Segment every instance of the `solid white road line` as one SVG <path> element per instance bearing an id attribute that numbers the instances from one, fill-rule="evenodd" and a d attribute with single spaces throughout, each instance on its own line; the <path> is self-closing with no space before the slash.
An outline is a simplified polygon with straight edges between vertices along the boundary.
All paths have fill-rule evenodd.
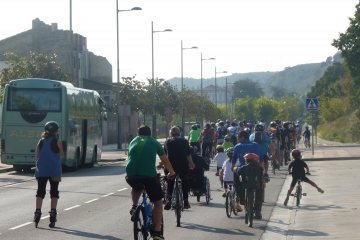
<path id="1" fill-rule="evenodd" d="M 99 199 L 100 198 L 97 198 L 90 200 L 84 203 L 90 203 L 95 201 Z"/>
<path id="2" fill-rule="evenodd" d="M 106 197 L 111 195 L 115 193 L 110 193 L 105 195 L 101 196 L 103 197 Z"/>
<path id="3" fill-rule="evenodd" d="M 121 189 L 116 191 L 122 191 L 127 189 L 128 188 L 125 188 Z"/>
<path id="4" fill-rule="evenodd" d="M 48 215 L 43 217 L 40 219 L 45 219 L 50 217 L 50 215 Z"/>
<path id="5" fill-rule="evenodd" d="M 82 206 L 80 205 L 76 205 L 74 206 L 63 210 L 66 211 Z"/>
<path id="6" fill-rule="evenodd" d="M 34 223 L 32 222 L 29 222 L 22 224 L 15 227 L 8 229 L 10 230 L 14 230 L 21 227 Z"/>

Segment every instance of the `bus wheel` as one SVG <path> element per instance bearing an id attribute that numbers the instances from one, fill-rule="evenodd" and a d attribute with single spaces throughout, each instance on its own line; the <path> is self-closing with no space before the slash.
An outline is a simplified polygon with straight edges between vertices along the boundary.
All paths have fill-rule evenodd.
<path id="1" fill-rule="evenodd" d="M 24 172 L 28 172 L 27 173 L 31 172 L 31 170 L 32 166 L 23 166 L 23 168 L 22 168 Z"/>
<path id="2" fill-rule="evenodd" d="M 17 172 L 22 172 L 22 166 L 20 165 L 13 165 L 14 170 Z"/>
<path id="3" fill-rule="evenodd" d="M 89 163 L 89 168 L 95 167 L 94 166 L 94 165 L 97 161 L 97 147 L 95 147 L 92 155 L 92 159 L 90 165 Z"/>

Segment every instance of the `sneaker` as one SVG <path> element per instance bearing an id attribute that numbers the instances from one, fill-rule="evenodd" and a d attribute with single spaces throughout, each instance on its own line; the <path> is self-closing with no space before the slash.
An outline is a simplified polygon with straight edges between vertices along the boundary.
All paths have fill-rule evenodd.
<path id="1" fill-rule="evenodd" d="M 287 197 L 284 202 L 284 206 L 288 206 L 287 205 L 289 198 Z"/>
<path id="2" fill-rule="evenodd" d="M 262 215 L 261 212 L 255 212 L 254 218 L 257 219 L 262 219 Z"/>
<path id="3" fill-rule="evenodd" d="M 184 200 L 184 209 L 188 209 L 191 208 L 188 201 L 186 200 Z"/>
<path id="4" fill-rule="evenodd" d="M 323 192 L 325 191 L 320 188 L 316 189 L 319 191 L 317 192 L 323 193 L 325 193 Z"/>
<path id="5" fill-rule="evenodd" d="M 170 210 L 171 208 L 171 202 L 169 201 L 167 201 L 164 207 L 164 210 Z"/>
<path id="6" fill-rule="evenodd" d="M 215 176 L 219 176 L 219 173 L 217 172 L 216 171 Z"/>
<path id="7" fill-rule="evenodd" d="M 241 205 L 236 205 L 235 207 L 237 212 L 242 212 L 243 211 Z"/>
<path id="8" fill-rule="evenodd" d="M 264 180 L 265 182 L 269 182 L 270 180 L 269 175 L 268 174 L 264 174 Z"/>
<path id="9" fill-rule="evenodd" d="M 162 233 L 159 233 L 155 232 L 153 236 L 153 240 L 164 240 L 165 238 L 160 234 Z"/>

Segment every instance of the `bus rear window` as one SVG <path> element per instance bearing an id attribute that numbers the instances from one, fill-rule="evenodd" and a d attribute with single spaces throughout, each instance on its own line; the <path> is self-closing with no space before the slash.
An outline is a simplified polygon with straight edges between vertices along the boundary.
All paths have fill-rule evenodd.
<path id="1" fill-rule="evenodd" d="M 7 111 L 38 111 L 57 112 L 61 111 L 61 88 L 56 89 L 26 88 L 19 88 L 9 87 L 7 102 Z"/>

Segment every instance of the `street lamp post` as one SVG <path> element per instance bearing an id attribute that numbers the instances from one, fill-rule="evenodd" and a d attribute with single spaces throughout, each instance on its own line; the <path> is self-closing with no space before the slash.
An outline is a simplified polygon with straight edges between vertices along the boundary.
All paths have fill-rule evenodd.
<path id="1" fill-rule="evenodd" d="M 217 72 L 216 70 L 216 66 L 215 69 L 215 104 L 217 107 L 217 82 L 216 75 L 219 73 L 227 73 L 227 71 Z"/>
<path id="2" fill-rule="evenodd" d="M 117 102 L 118 106 L 117 113 L 118 117 L 117 122 L 118 133 L 117 138 L 117 149 L 122 149 L 121 142 L 121 126 L 120 107 L 120 78 L 119 59 L 119 28 L 118 13 L 121 12 L 139 10 L 143 10 L 139 7 L 135 7 L 131 9 L 127 10 L 119 10 L 118 7 L 118 0 L 116 2 L 116 9 L 117 29 Z M 124 114 L 125 116 L 126 112 L 124 109 Z M 126 124 L 126 120 L 125 123 L 123 124 Z M 125 105 L 124 108 L 125 110 Z"/>
<path id="3" fill-rule="evenodd" d="M 184 94 L 183 87 L 184 89 L 183 82 L 183 50 L 190 49 L 199 49 L 195 46 L 194 46 L 190 48 L 183 48 L 182 39 L 181 42 L 181 108 L 182 126 L 183 130 L 185 130 L 185 121 L 184 100 Z"/>
<path id="4" fill-rule="evenodd" d="M 170 29 L 166 29 L 162 31 L 154 31 L 153 28 L 153 20 L 151 23 L 152 42 L 152 88 L 153 92 L 152 109 L 153 113 L 152 120 L 152 134 L 155 139 L 157 136 L 157 130 L 156 132 L 157 127 L 156 120 L 155 101 L 156 101 L 155 96 L 155 92 L 154 73 L 154 44 L 153 37 L 154 33 L 163 32 L 172 32 L 172 30 Z"/>
<path id="5" fill-rule="evenodd" d="M 226 115 L 228 113 L 227 109 L 228 105 L 228 96 L 227 98 L 228 89 L 227 85 L 230 84 L 234 84 L 234 82 L 228 83 L 227 81 L 227 77 L 226 79 L 226 92 L 225 93 L 226 97 L 225 95 L 226 101 Z"/>
<path id="6" fill-rule="evenodd" d="M 204 60 L 215 60 L 215 58 L 211 58 L 205 59 L 202 58 L 202 52 L 201 54 L 201 87 L 200 91 L 201 89 L 201 94 L 200 94 L 202 97 L 203 93 L 203 84 L 202 69 L 202 64 Z M 201 115 L 201 125 L 203 124 L 202 113 Z"/>

